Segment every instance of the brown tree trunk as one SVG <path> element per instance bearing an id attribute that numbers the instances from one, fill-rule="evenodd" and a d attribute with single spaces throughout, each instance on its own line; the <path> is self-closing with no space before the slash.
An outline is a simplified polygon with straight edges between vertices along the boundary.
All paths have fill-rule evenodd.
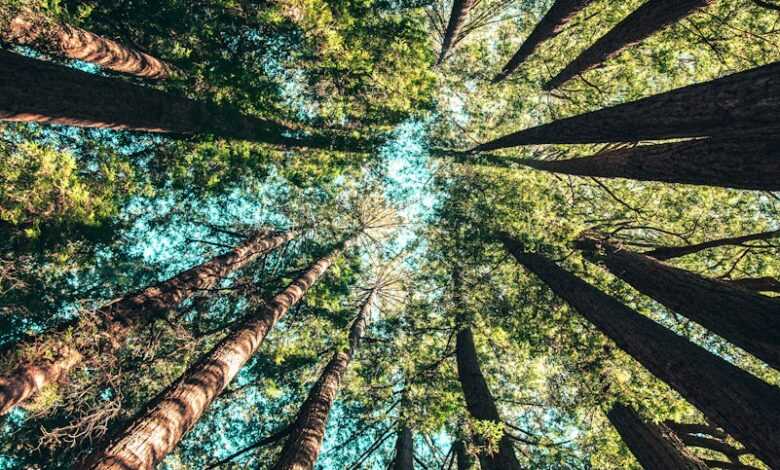
<path id="1" fill-rule="evenodd" d="M 496 423 L 502 423 L 495 402 L 480 368 L 471 328 L 462 328 L 458 333 L 456 339 L 456 354 L 458 374 L 469 414 L 476 419 Z M 482 450 L 478 456 L 482 470 L 518 470 L 522 468 L 516 458 L 510 438 L 505 433 L 500 440 L 497 452 L 490 454 Z"/>
<path id="2" fill-rule="evenodd" d="M 654 299 L 671 310 L 688 318 L 759 358 L 775 369 L 780 370 L 780 299 L 769 297 L 735 286 L 723 281 L 707 278 L 691 272 L 670 266 L 644 255 L 628 251 L 604 241 L 584 236 L 577 244 L 587 257 L 601 263 L 614 274 L 642 293 Z"/>
<path id="3" fill-rule="evenodd" d="M 685 446 L 675 434 L 663 424 L 657 424 L 645 421 L 632 409 L 620 403 L 615 403 L 607 415 L 610 421 L 620 435 L 623 440 L 645 470 L 708 470 L 707 466 L 700 460 L 688 452 Z"/>
<path id="4" fill-rule="evenodd" d="M 457 462 L 457 470 L 474 470 L 475 466 L 474 460 L 467 450 L 465 444 L 461 439 L 455 443 L 455 450 Z"/>
<path id="5" fill-rule="evenodd" d="M 520 160 L 521 164 L 532 168 L 570 175 L 629 179 L 756 190 L 775 191 L 780 190 L 780 141 L 763 139 L 706 139 L 651 145 L 645 145 L 632 148 L 614 150 L 587 157 L 562 160 L 548 160 L 526 159 Z"/>
<path id="6" fill-rule="evenodd" d="M 592 324 L 659 379 L 666 383 L 703 412 L 709 421 L 722 428 L 741 442 L 771 467 L 780 467 L 780 389 L 768 384 L 629 308 L 540 255 L 526 252 L 521 243 L 508 236 L 501 235 L 500 239 L 518 262 L 534 273 Z"/>
<path id="7" fill-rule="evenodd" d="M 760 277 L 756 278 L 745 278 L 725 280 L 724 282 L 741 288 L 759 292 L 780 292 L 780 282 L 778 279 L 771 277 Z"/>
<path id="8" fill-rule="evenodd" d="M 410 427 L 406 425 L 402 425 L 398 433 L 395 450 L 395 455 L 393 463 L 393 470 L 414 470 L 414 450 L 413 433 Z"/>
<path id="9" fill-rule="evenodd" d="M 92 454 L 80 468 L 94 470 L 152 470 L 179 442 L 182 438 L 197 422 L 209 406 L 232 380 L 239 371 L 258 349 L 273 326 L 286 314 L 290 307 L 298 303 L 313 284 L 326 272 L 341 250 L 337 249 L 315 263 L 287 287 L 244 319 L 232 332 L 196 362 L 178 379 L 156 397 L 103 448 Z"/>
<path id="10" fill-rule="evenodd" d="M 590 47 L 583 52 L 560 73 L 544 85 L 543 89 L 548 91 L 556 88 L 577 75 L 594 68 L 619 54 L 624 50 L 642 41 L 655 33 L 712 4 L 716 0 L 648 0 Z"/>
<path id="11" fill-rule="evenodd" d="M 25 12 L 13 18 L 5 25 L 0 25 L 0 39 L 9 43 L 18 44 L 37 48 L 49 53 L 72 59 L 93 63 L 113 71 L 150 79 L 164 79 L 172 77 L 176 72 L 175 67 L 150 55 L 81 29 L 64 24 L 51 21 L 40 15 L 30 12 Z"/>
<path id="12" fill-rule="evenodd" d="M 739 462 L 739 456 L 748 454 L 750 452 L 745 449 L 738 449 L 729 444 L 717 439 L 687 434 L 679 434 L 680 439 L 686 446 L 708 449 L 722 454 L 733 461 Z"/>
<path id="13" fill-rule="evenodd" d="M 313 468 L 318 456 L 324 438 L 329 412 L 334 402 L 342 381 L 343 376 L 356 351 L 360 341 L 363 336 L 369 318 L 374 299 L 373 290 L 361 307 L 359 314 L 352 324 L 349 335 L 349 348 L 345 351 L 337 351 L 329 362 L 312 388 L 306 400 L 299 411 L 289 436 L 273 470 L 301 470 Z"/>
<path id="14" fill-rule="evenodd" d="M 212 288 L 230 273 L 245 266 L 259 255 L 270 252 L 293 238 L 296 233 L 290 232 L 270 237 L 265 231 L 251 237 L 248 241 L 229 252 L 214 258 L 207 262 L 180 273 L 168 280 L 137 293 L 129 294 L 99 309 L 97 313 L 111 340 L 110 348 L 117 348 L 124 343 L 132 327 L 142 322 L 150 322 L 160 317 L 199 290 Z M 60 350 L 54 359 L 41 358 L 22 365 L 9 374 L 0 378 L 0 414 L 5 414 L 22 402 L 34 396 L 44 387 L 66 377 L 69 371 L 84 359 L 78 352 L 78 345 L 69 344 L 61 336 L 72 328 L 78 328 L 78 321 L 70 322 L 47 335 L 44 339 L 57 345 L 46 349 Z M 34 346 L 35 337 L 25 344 L 19 344 L 18 350 Z"/>
<path id="15" fill-rule="evenodd" d="M 350 151 L 365 151 L 374 143 L 338 134 L 310 134 L 295 138 L 296 130 L 278 123 L 242 114 L 235 108 L 194 100 L 130 83 L 121 79 L 102 77 L 60 65 L 29 58 L 0 50 L 0 121 L 34 122 L 82 127 L 174 134 L 179 135 L 212 134 L 222 137 L 248 140 L 287 147 L 317 148 Z"/>
<path id="16" fill-rule="evenodd" d="M 457 41 L 461 30 L 464 24 L 469 11 L 475 4 L 477 0 L 454 0 L 451 13 L 443 39 L 442 48 L 438 59 L 437 64 L 443 63 L 450 50 Z"/>
<path id="17" fill-rule="evenodd" d="M 686 434 L 700 434 L 709 435 L 721 439 L 725 439 L 728 435 L 721 429 L 707 424 L 689 423 L 681 423 L 669 420 L 668 420 L 663 423 L 669 428 L 679 435 Z"/>
<path id="18" fill-rule="evenodd" d="M 497 83 L 503 80 L 517 69 L 537 48 L 540 44 L 555 37 L 563 30 L 565 25 L 577 14 L 594 0 L 556 0 L 554 4 L 514 55 L 503 68 L 502 71 L 493 78 L 492 83 Z"/>
<path id="19" fill-rule="evenodd" d="M 707 241 L 702 243 L 685 246 L 674 246 L 660 247 L 641 254 L 652 257 L 663 261 L 699 252 L 708 249 L 724 246 L 738 246 L 751 241 L 768 240 L 780 237 L 780 230 L 774 230 L 765 232 L 758 233 L 735 237 L 731 237 Z"/>
<path id="20" fill-rule="evenodd" d="M 692 85 L 638 100 L 564 119 L 507 135 L 478 146 L 473 151 L 486 151 L 523 145 L 556 143 L 569 144 L 612 142 L 633 142 L 641 140 L 715 136 L 721 137 L 751 134 L 775 137 L 780 130 L 780 62 L 771 64 L 724 77 L 708 82 Z"/>

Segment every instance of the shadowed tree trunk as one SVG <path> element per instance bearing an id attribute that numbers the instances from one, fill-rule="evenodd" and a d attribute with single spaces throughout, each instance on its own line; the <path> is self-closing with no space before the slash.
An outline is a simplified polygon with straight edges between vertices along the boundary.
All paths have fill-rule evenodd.
<path id="1" fill-rule="evenodd" d="M 393 470 L 414 470 L 414 450 L 413 433 L 410 427 L 404 424 L 402 424 L 397 436 L 395 451 L 395 457 L 393 463 Z"/>
<path id="2" fill-rule="evenodd" d="M 572 274 L 562 269 L 542 255 L 527 252 L 519 241 L 501 234 L 499 238 L 517 261 L 544 281 L 554 292 L 565 300 L 586 319 L 659 379 L 666 383 L 703 412 L 709 421 L 721 427 L 745 445 L 771 467 L 780 467 L 780 389 L 770 385 L 631 309 Z"/>
<path id="3" fill-rule="evenodd" d="M 659 247 L 641 254 L 661 260 L 667 260 L 699 252 L 708 249 L 724 246 L 739 246 L 747 242 L 768 240 L 780 237 L 780 230 L 775 230 L 758 233 L 735 237 L 731 237 L 713 240 L 686 246 L 671 246 Z"/>
<path id="4" fill-rule="evenodd" d="M 492 83 L 497 83 L 503 80 L 517 69 L 531 55 L 532 55 L 540 44 L 557 36 L 571 19 L 594 0 L 556 0 L 554 4 L 514 55 L 503 68 L 502 71 L 493 78 Z"/>
<path id="5" fill-rule="evenodd" d="M 708 470 L 707 466 L 697 458 L 688 452 L 685 446 L 675 434 L 663 424 L 657 424 L 645 421 L 632 409 L 620 403 L 615 403 L 612 408 L 607 414 L 608 418 L 623 440 L 645 470 Z"/>
<path id="6" fill-rule="evenodd" d="M 474 460 L 467 450 L 465 444 L 461 439 L 455 443 L 455 450 L 457 462 L 457 470 L 474 470 L 475 466 Z"/>
<path id="7" fill-rule="evenodd" d="M 568 65 L 559 74 L 544 85 L 544 90 L 553 90 L 575 76 L 593 68 L 616 56 L 629 47 L 642 41 L 657 32 L 679 21 L 698 10 L 707 7 L 716 0 L 647 0 L 646 2 L 593 44 Z"/>
<path id="8" fill-rule="evenodd" d="M 464 24 L 469 11 L 473 7 L 477 0 L 454 0 L 451 13 L 443 39 L 441 51 L 438 59 L 437 64 L 443 63 L 447 55 L 457 40 L 457 38 Z"/>
<path id="9" fill-rule="evenodd" d="M 34 122 L 82 127 L 162 133 L 178 135 L 213 134 L 221 137 L 247 140 L 288 147 L 318 148 L 351 151 L 363 151 L 371 147 L 371 142 L 340 135 L 314 134 L 295 137 L 296 130 L 278 123 L 242 114 L 235 108 L 194 100 L 130 83 L 120 79 L 102 77 L 60 65 L 29 58 L 0 50 L 0 121 Z"/>
<path id="10" fill-rule="evenodd" d="M 681 423 L 669 420 L 668 420 L 663 423 L 669 428 L 679 435 L 686 434 L 706 434 L 721 439 L 725 439 L 728 435 L 721 429 L 707 424 L 689 423 Z"/>
<path id="11" fill-rule="evenodd" d="M 723 281 L 709 278 L 665 264 L 644 255 L 632 252 L 593 237 L 586 236 L 577 241 L 577 247 L 583 251 L 585 256 L 604 265 L 607 269 L 642 293 L 654 299 L 671 310 L 688 318 L 759 358 L 774 368 L 780 370 L 780 299 L 769 297 L 735 286 Z"/>
<path id="12" fill-rule="evenodd" d="M 93 63 L 113 71 L 150 79 L 165 79 L 175 75 L 176 70 L 173 66 L 150 55 L 81 29 L 52 21 L 40 15 L 30 12 L 25 12 L 13 18 L 5 25 L 0 25 L 0 39 L 9 43 L 24 45 L 67 58 Z"/>
<path id="13" fill-rule="evenodd" d="M 780 292 L 780 282 L 778 279 L 771 277 L 760 277 L 756 278 L 745 278 L 725 280 L 724 282 L 741 288 L 759 292 Z"/>
<path id="14" fill-rule="evenodd" d="M 700 84 L 696 84 L 638 100 L 564 119 L 507 135 L 475 147 L 474 151 L 486 151 L 523 145 L 556 143 L 565 144 L 614 142 L 633 142 L 641 140 L 714 136 L 740 136 L 752 133 L 763 136 L 775 137 L 780 129 L 780 62 L 771 64 L 731 75 Z"/>
<path id="15" fill-rule="evenodd" d="M 290 307 L 298 303 L 309 289 L 329 268 L 342 249 L 337 248 L 327 256 L 316 262 L 286 288 L 245 318 L 235 329 L 212 349 L 187 369 L 185 373 L 155 398 L 105 446 L 88 458 L 82 468 L 94 470 L 124 470 L 129 469 L 152 470 L 179 442 L 182 438 L 197 422 L 209 406 L 232 380 L 243 366 L 258 349 L 273 326 L 286 314 Z"/>
<path id="16" fill-rule="evenodd" d="M 318 456 L 324 437 L 329 413 L 340 387 L 343 376 L 357 349 L 368 322 L 374 298 L 373 290 L 364 302 L 357 317 L 352 324 L 349 335 L 349 348 L 345 351 L 337 351 L 327 365 L 314 385 L 299 412 L 282 451 L 273 470 L 300 470 L 313 468 Z"/>
<path id="17" fill-rule="evenodd" d="M 295 231 L 269 237 L 268 232 L 260 232 L 232 251 L 216 257 L 207 262 L 180 273 L 168 280 L 137 293 L 129 294 L 101 308 L 96 312 L 110 338 L 110 348 L 118 348 L 124 343 L 131 329 L 139 323 L 152 321 L 161 317 L 199 290 L 212 288 L 229 274 L 245 266 L 259 255 L 268 253 L 294 238 Z M 54 359 L 42 358 L 30 361 L 0 379 L 0 414 L 4 414 L 20 403 L 32 397 L 44 387 L 64 378 L 72 368 L 81 363 L 84 358 L 78 352 L 78 347 L 68 343 L 62 337 L 69 329 L 78 329 L 78 319 L 67 323 L 55 331 L 42 336 L 43 341 L 51 341 L 57 345 L 45 349 L 58 351 Z M 38 338 L 33 338 L 17 346 L 17 350 L 32 347 Z"/>
<path id="18" fill-rule="evenodd" d="M 780 141 L 761 139 L 705 139 L 653 145 L 645 145 L 631 148 L 614 150 L 587 157 L 562 160 L 548 160 L 526 159 L 513 161 L 532 168 L 570 175 L 629 179 L 756 190 L 780 191 Z"/>

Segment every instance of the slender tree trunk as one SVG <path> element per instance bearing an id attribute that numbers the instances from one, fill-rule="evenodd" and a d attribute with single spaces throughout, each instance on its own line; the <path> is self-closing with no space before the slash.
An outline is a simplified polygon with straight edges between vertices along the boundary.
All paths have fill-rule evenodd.
<path id="1" fill-rule="evenodd" d="M 465 22 L 467 15 L 476 2 L 476 0 L 454 0 L 451 13 L 443 39 L 442 48 L 438 59 L 437 64 L 443 63 L 450 50 L 457 41 L 461 30 Z"/>
<path id="2" fill-rule="evenodd" d="M 402 424 L 397 437 L 395 449 L 395 457 L 393 463 L 393 470 L 414 470 L 414 450 L 413 433 L 410 427 Z"/>
<path id="3" fill-rule="evenodd" d="M 647 256 L 622 249 L 607 242 L 584 236 L 577 244 L 586 256 L 601 263 L 616 276 L 622 279 L 640 292 L 654 299 L 671 310 L 688 318 L 759 358 L 774 368 L 780 370 L 780 299 L 765 296 L 730 284 L 720 280 L 710 279 L 691 272 L 667 265 Z"/>
<path id="4" fill-rule="evenodd" d="M 514 55 L 503 68 L 502 71 L 493 78 L 492 83 L 497 83 L 503 80 L 517 69 L 529 56 L 533 54 L 540 44 L 557 36 L 564 28 L 569 21 L 589 4 L 592 3 L 592 0 L 556 0 L 554 4 Z"/>
<path id="5" fill-rule="evenodd" d="M 0 39 L 6 42 L 34 47 L 50 53 L 72 59 L 93 63 L 113 71 L 150 79 L 164 79 L 172 77 L 176 72 L 175 67 L 150 55 L 81 29 L 52 21 L 40 15 L 30 12 L 25 12 L 13 18 L 5 25 L 0 25 Z"/>
<path id="6" fill-rule="evenodd" d="M 577 75 L 594 68 L 619 54 L 624 50 L 640 42 L 661 30 L 680 21 L 691 14 L 712 4 L 716 0 L 648 0 L 580 55 L 555 77 L 544 85 L 545 90 L 553 90 Z"/>
<path id="7" fill-rule="evenodd" d="M 156 397 L 104 447 L 95 452 L 80 468 L 94 470 L 151 470 L 173 450 L 182 438 L 197 422 L 210 405 L 232 380 L 243 366 L 258 349 L 273 326 L 286 314 L 290 307 L 298 303 L 313 284 L 326 272 L 340 252 L 337 248 L 329 255 L 316 262 L 286 288 L 245 318 L 232 332 L 196 362 L 178 379 Z"/>
<path id="8" fill-rule="evenodd" d="M 714 136 L 723 137 L 750 134 L 775 137 L 780 130 L 780 62 L 771 64 L 724 77 L 708 82 L 692 85 L 638 100 L 568 118 L 517 132 L 477 146 L 474 151 L 486 151 L 523 145 L 556 143 L 569 144 L 612 142 L 633 142 L 641 140 Z"/>
<path id="9" fill-rule="evenodd" d="M 232 251 L 216 257 L 207 262 L 180 273 L 168 280 L 137 293 L 129 294 L 96 311 L 111 341 L 110 347 L 117 348 L 125 342 L 131 328 L 140 323 L 153 321 L 174 308 L 197 291 L 213 287 L 229 274 L 245 266 L 259 255 L 270 252 L 293 238 L 296 233 L 290 232 L 270 237 L 266 232 L 260 232 Z M 68 330 L 78 328 L 78 321 L 70 322 L 45 336 L 43 341 L 50 341 L 56 345 L 45 349 L 59 351 L 54 359 L 40 358 L 22 365 L 9 374 L 0 378 L 0 414 L 5 414 L 19 404 L 35 395 L 44 387 L 64 378 L 72 368 L 80 364 L 84 359 L 78 351 L 80 347 L 64 341 L 63 336 Z M 19 345 L 18 350 L 33 347 L 37 337 Z"/>
<path id="10" fill-rule="evenodd" d="M 273 470 L 301 470 L 313 468 L 319 454 L 324 437 L 329 413 L 340 387 L 343 376 L 356 351 L 360 341 L 364 334 L 374 299 L 373 290 L 361 307 L 359 314 L 352 324 L 349 335 L 349 348 L 345 351 L 337 351 L 326 366 L 319 378 L 312 388 L 306 400 L 299 411 L 292 429 L 278 460 Z"/>
<path id="11" fill-rule="evenodd" d="M 470 454 L 467 451 L 465 444 L 461 439 L 455 443 L 455 450 L 457 462 L 457 470 L 474 470 L 475 466 L 474 460 Z"/>
<path id="12" fill-rule="evenodd" d="M 711 469 L 739 470 L 760 470 L 759 468 L 749 465 L 739 463 L 711 460 L 706 459 L 702 461 Z"/>
<path id="13" fill-rule="evenodd" d="M 768 384 L 629 308 L 540 255 L 526 252 L 521 243 L 503 234 L 500 239 L 516 260 L 538 276 L 558 295 L 564 299 L 585 318 L 659 379 L 666 383 L 703 412 L 709 421 L 722 428 L 741 442 L 771 467 L 780 467 L 780 389 Z"/>
<path id="14" fill-rule="evenodd" d="M 685 246 L 667 246 L 656 248 L 650 251 L 644 252 L 643 255 L 649 256 L 663 261 L 699 252 L 708 249 L 726 246 L 738 246 L 751 241 L 764 241 L 780 237 L 780 230 L 774 230 L 735 237 L 731 237 L 707 241 L 702 243 Z"/>
<path id="15" fill-rule="evenodd" d="M 679 434 L 680 440 L 686 445 L 690 447 L 694 447 L 706 449 L 721 453 L 732 461 L 739 462 L 739 456 L 749 454 L 749 451 L 745 449 L 738 449 L 729 444 L 717 439 L 687 434 Z"/>
<path id="16" fill-rule="evenodd" d="M 587 157 L 563 160 L 548 160 L 524 159 L 520 161 L 523 165 L 537 169 L 570 175 L 630 179 L 756 190 L 773 191 L 780 190 L 780 141 L 763 139 L 704 139 L 662 144 L 648 145 L 610 151 Z"/>
<path id="17" fill-rule="evenodd" d="M 780 282 L 778 279 L 771 277 L 759 277 L 757 278 L 748 278 L 732 279 L 724 281 L 729 284 L 746 289 L 758 292 L 780 292 Z"/>
<path id="18" fill-rule="evenodd" d="M 0 49 L 0 121 L 34 122 L 82 127 L 161 133 L 179 135 L 212 134 L 223 137 L 247 140 L 288 147 L 318 148 L 351 151 L 364 151 L 371 147 L 372 142 L 335 134 L 314 134 L 295 137 L 296 130 L 278 123 L 242 114 L 235 108 L 194 100 L 130 83 L 121 79 L 102 77 L 60 65 L 24 57 Z"/>
<path id="19" fill-rule="evenodd" d="M 721 429 L 707 424 L 689 423 L 681 423 L 669 420 L 668 420 L 663 423 L 669 428 L 679 435 L 686 434 L 700 434 L 709 435 L 721 439 L 725 439 L 728 435 Z"/>
<path id="20" fill-rule="evenodd" d="M 470 328 L 463 328 L 458 333 L 456 339 L 456 354 L 458 374 L 469 414 L 475 419 L 489 421 L 496 423 L 502 423 L 495 402 L 479 365 L 472 332 Z M 491 454 L 483 451 L 478 455 L 482 470 L 518 470 L 522 468 L 516 458 L 510 438 L 505 433 L 500 440 L 497 452 Z"/>
<path id="21" fill-rule="evenodd" d="M 607 415 L 610 421 L 620 435 L 623 440 L 645 470 L 708 470 L 707 466 L 700 460 L 688 452 L 685 446 L 675 434 L 663 424 L 656 424 L 644 421 L 634 410 L 620 403 L 615 403 Z"/>

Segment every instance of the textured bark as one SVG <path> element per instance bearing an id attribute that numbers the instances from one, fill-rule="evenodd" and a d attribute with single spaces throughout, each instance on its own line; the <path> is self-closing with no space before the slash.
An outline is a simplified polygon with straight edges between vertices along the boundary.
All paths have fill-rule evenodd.
<path id="1" fill-rule="evenodd" d="M 778 279 L 771 277 L 759 277 L 757 278 L 748 278 L 732 279 L 724 281 L 729 284 L 746 289 L 758 292 L 780 292 L 780 282 Z"/>
<path id="2" fill-rule="evenodd" d="M 456 354 L 458 374 L 469 414 L 475 419 L 497 423 L 502 423 L 496 405 L 480 367 L 477 355 L 472 332 L 470 328 L 463 328 L 458 333 L 456 339 Z M 498 451 L 492 454 L 481 452 L 478 456 L 482 470 L 518 470 L 522 468 L 516 458 L 510 438 L 505 433 L 500 440 Z"/>
<path id="3" fill-rule="evenodd" d="M 25 12 L 13 18 L 5 25 L 0 25 L 0 39 L 9 43 L 18 44 L 40 49 L 46 52 L 72 59 L 93 63 L 107 69 L 149 79 L 165 79 L 175 75 L 176 70 L 173 66 L 150 55 L 87 31 L 61 23 L 57 23 L 31 12 Z"/>
<path id="4" fill-rule="evenodd" d="M 640 42 L 661 30 L 679 21 L 693 13 L 712 4 L 716 0 L 648 0 L 642 5 L 582 53 L 562 71 L 555 77 L 544 85 L 544 89 L 549 91 L 558 87 L 575 76 L 593 68 L 616 56 L 629 47 Z"/>
<path id="5" fill-rule="evenodd" d="M 537 276 L 599 330 L 640 363 L 651 373 L 666 383 L 699 409 L 710 422 L 722 428 L 739 441 L 770 466 L 780 468 L 780 389 L 768 384 L 629 308 L 613 298 L 558 266 L 543 256 L 527 252 L 519 242 L 507 236 L 500 236 L 501 240 L 516 260 Z"/>
<path id="6" fill-rule="evenodd" d="M 503 80 L 517 69 L 542 43 L 555 37 L 561 32 L 569 21 L 589 4 L 594 0 L 556 0 L 554 4 L 514 55 L 503 68 L 502 71 L 493 78 L 492 82 L 497 83 Z"/>
<path id="7" fill-rule="evenodd" d="M 398 433 L 395 449 L 395 457 L 393 463 L 393 470 L 414 470 L 414 454 L 413 431 L 406 425 L 402 425 Z"/>
<path id="8" fill-rule="evenodd" d="M 469 11 L 475 4 L 477 0 L 454 0 L 451 13 L 443 39 L 442 48 L 438 59 L 437 64 L 443 63 L 447 55 L 453 46 L 457 41 L 461 30 L 464 24 Z"/>
<path id="9" fill-rule="evenodd" d="M 737 346 L 754 355 L 774 368 L 780 370 L 780 299 L 765 296 L 720 280 L 707 278 L 694 273 L 665 264 L 655 259 L 623 249 L 608 242 L 584 236 L 577 244 L 586 256 L 604 265 L 607 269 L 642 293 L 654 299 L 671 310 L 684 316 L 726 339 Z"/>
<path id="10" fill-rule="evenodd" d="M 315 263 L 287 287 L 244 319 L 232 332 L 196 362 L 178 379 L 156 397 L 105 446 L 93 454 L 78 468 L 94 470 L 152 470 L 179 442 L 182 438 L 197 422 L 210 405 L 225 388 L 258 349 L 273 326 L 286 314 L 290 307 L 298 303 L 307 291 L 328 269 L 340 251 L 338 249 Z"/>
<path id="11" fill-rule="evenodd" d="M 615 403 L 607 415 L 610 421 L 620 435 L 623 440 L 645 470 L 708 470 L 707 466 L 701 461 L 689 453 L 682 442 L 671 430 L 664 425 L 644 421 L 634 410 L 620 403 Z"/>
<path id="12" fill-rule="evenodd" d="M 780 141 L 763 139 L 704 139 L 680 142 L 641 146 L 610 151 L 587 157 L 562 160 L 547 160 L 525 159 L 521 161 L 523 165 L 537 169 L 570 175 L 629 179 L 756 190 L 780 191 Z"/>
<path id="13" fill-rule="evenodd" d="M 680 246 L 660 247 L 643 253 L 643 254 L 663 261 L 695 253 L 708 249 L 724 246 L 738 246 L 751 241 L 768 240 L 780 237 L 780 230 L 775 230 L 764 232 L 735 237 L 731 237 L 707 241 L 702 243 L 685 246 Z"/>
<path id="14" fill-rule="evenodd" d="M 313 468 L 319 454 L 324 437 L 329 413 L 340 387 L 343 376 L 357 349 L 366 329 L 374 299 L 373 291 L 363 304 L 357 317 L 352 324 L 349 335 L 349 348 L 345 351 L 337 351 L 329 362 L 312 388 L 306 400 L 299 411 L 289 436 L 273 469 L 278 470 L 301 470 Z"/>
<path id="15" fill-rule="evenodd" d="M 474 460 L 470 454 L 467 451 L 465 444 L 461 439 L 455 443 L 455 450 L 457 462 L 457 470 L 474 470 L 475 466 Z"/>
<path id="16" fill-rule="evenodd" d="M 635 101 L 563 119 L 547 124 L 513 133 L 478 146 L 473 151 L 485 151 L 522 145 L 559 143 L 566 144 L 613 142 L 633 142 L 641 140 L 714 136 L 722 137 L 731 136 L 739 137 L 751 133 L 775 138 L 780 129 L 780 62 L 771 64 L 731 75 L 707 82 L 681 88 Z"/>
<path id="17" fill-rule="evenodd" d="M 179 135 L 212 134 L 222 137 L 248 140 L 286 147 L 320 148 L 350 151 L 365 151 L 374 143 L 334 134 L 313 134 L 294 137 L 296 130 L 278 123 L 242 114 L 235 108 L 194 100 L 130 83 L 121 79 L 102 77 L 63 66 L 25 57 L 0 49 L 0 121 L 34 122 L 82 127 L 174 134 Z"/>
<path id="18" fill-rule="evenodd" d="M 132 327 L 142 322 L 150 322 L 162 316 L 197 291 L 214 287 L 230 273 L 245 266 L 259 255 L 270 252 L 293 238 L 296 233 L 290 232 L 274 236 L 261 232 L 249 238 L 246 242 L 229 252 L 216 257 L 207 262 L 180 273 L 165 281 L 136 293 L 129 294 L 98 310 L 97 315 L 103 322 L 102 328 L 108 332 L 111 340 L 110 348 L 117 348 L 125 342 Z M 62 344 L 54 358 L 32 360 L 20 366 L 11 373 L 0 378 L 0 414 L 4 414 L 20 403 L 34 396 L 45 386 L 65 378 L 70 370 L 80 364 L 84 358 L 60 338 L 67 330 L 78 327 L 78 320 L 67 323 L 53 332 L 47 333 L 48 338 Z M 17 349 L 32 347 L 37 338 L 33 338 L 28 342 L 20 344 Z"/>

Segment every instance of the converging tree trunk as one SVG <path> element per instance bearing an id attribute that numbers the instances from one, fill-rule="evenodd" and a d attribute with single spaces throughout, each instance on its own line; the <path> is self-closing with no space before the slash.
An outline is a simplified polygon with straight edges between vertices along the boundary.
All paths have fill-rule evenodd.
<path id="1" fill-rule="evenodd" d="M 199 290 L 212 288 L 229 274 L 245 266 L 258 256 L 270 252 L 294 238 L 295 231 L 271 236 L 266 232 L 259 232 L 233 250 L 183 272 L 161 283 L 136 293 L 126 295 L 118 300 L 99 309 L 96 313 L 102 323 L 101 328 L 107 332 L 113 348 L 117 348 L 124 343 L 131 329 L 138 324 L 151 322 L 161 317 Z M 79 352 L 79 341 L 91 341 L 92 338 L 76 339 L 76 345 L 62 338 L 69 329 L 78 329 L 78 320 L 68 323 L 56 331 L 41 335 L 43 343 L 52 342 L 51 346 L 46 347 L 47 351 L 57 351 L 53 359 L 45 356 L 30 360 L 0 379 L 0 414 L 5 414 L 17 405 L 37 394 L 42 388 L 64 378 L 70 370 L 82 362 L 83 358 Z M 16 350 L 34 348 L 37 337 L 19 345 Z"/>
<path id="2" fill-rule="evenodd" d="M 473 151 L 485 151 L 530 144 L 570 144 L 616 142 L 634 142 L 643 140 L 714 136 L 721 137 L 732 136 L 741 138 L 744 134 L 776 138 L 780 129 L 780 62 L 767 65 L 710 81 L 681 88 L 635 101 L 559 120 L 543 125 L 516 132 L 477 146 Z"/>
<path id="3" fill-rule="evenodd" d="M 437 64 L 443 63 L 448 53 L 456 42 L 470 10 L 478 0 L 453 0 L 452 10 L 444 36 L 442 46 Z"/>
<path id="4" fill-rule="evenodd" d="M 654 299 L 671 310 L 688 318 L 759 358 L 775 369 L 780 370 L 780 299 L 765 296 L 733 285 L 723 281 L 704 277 L 692 272 L 670 266 L 652 258 L 623 249 L 608 242 L 584 235 L 576 244 L 587 257 L 604 265 L 607 269 L 642 293 Z"/>
<path id="5" fill-rule="evenodd" d="M 666 383 L 703 412 L 709 421 L 721 427 L 745 445 L 771 467 L 780 467 L 780 389 L 761 380 L 633 310 L 574 275 L 562 269 L 542 255 L 527 252 L 519 241 L 502 234 L 500 240 L 517 261 L 544 281 L 554 292 L 565 300 L 585 318 L 659 379 Z"/>
<path id="6" fill-rule="evenodd" d="M 356 351 L 360 341 L 364 334 L 370 314 L 374 299 L 374 291 L 372 291 L 362 305 L 357 318 L 353 321 L 349 335 L 349 345 L 346 351 L 338 350 L 323 370 L 318 380 L 313 386 L 306 400 L 299 411 L 283 449 L 273 469 L 278 470 L 301 470 L 313 468 L 319 454 L 324 437 L 329 413 L 338 392 L 344 374 Z"/>
<path id="7" fill-rule="evenodd" d="M 14 17 L 4 25 L 0 25 L 0 39 L 9 43 L 24 45 L 67 58 L 89 62 L 113 71 L 150 79 L 165 79 L 175 75 L 175 67 L 150 55 L 79 28 L 49 20 L 41 15 L 28 11 Z"/>
<path id="8" fill-rule="evenodd" d="M 675 434 L 663 424 L 657 424 L 645 421 L 632 409 L 621 403 L 615 403 L 607 415 L 610 421 L 628 447 L 645 470 L 708 470 L 707 466 L 700 460 L 688 452 L 685 446 Z"/>
<path id="9" fill-rule="evenodd" d="M 775 191 L 780 190 L 780 141 L 764 139 L 704 139 L 671 143 L 639 146 L 631 148 L 614 150 L 587 157 L 562 160 L 549 160 L 527 159 L 513 161 L 532 168 L 570 175 L 630 179 L 756 190 Z"/>
<path id="10" fill-rule="evenodd" d="M 177 445 L 182 438 L 197 422 L 210 405 L 232 380 L 243 366 L 258 349 L 273 326 L 286 314 L 290 307 L 298 303 L 309 289 L 327 270 L 342 250 L 338 247 L 327 256 L 317 261 L 287 287 L 244 319 L 233 331 L 196 362 L 178 379 L 151 401 L 146 408 L 124 427 L 109 443 L 89 457 L 82 468 L 94 470 L 124 470 L 128 469 L 151 470 Z"/>
<path id="11" fill-rule="evenodd" d="M 620 53 L 627 48 L 642 41 L 657 32 L 683 19 L 696 11 L 712 4 L 716 0 L 648 0 L 581 54 L 562 71 L 543 86 L 545 90 L 553 90 L 577 75 L 594 68 Z"/>
<path id="12" fill-rule="evenodd" d="M 398 431 L 395 448 L 395 455 L 393 463 L 393 470 L 414 470 L 414 436 L 410 427 L 403 423 Z"/>
<path id="13" fill-rule="evenodd" d="M 684 256 L 702 251 L 708 249 L 726 246 L 739 246 L 752 241 L 765 241 L 780 237 L 780 230 L 774 230 L 741 236 L 723 238 L 685 246 L 663 246 L 642 253 L 643 255 L 652 257 L 662 261 Z"/>
<path id="14" fill-rule="evenodd" d="M 556 0 L 554 4 L 514 55 L 503 68 L 502 71 L 493 78 L 492 83 L 497 83 L 503 80 L 517 69 L 542 43 L 555 37 L 562 31 L 567 23 L 577 14 L 594 0 Z"/>

